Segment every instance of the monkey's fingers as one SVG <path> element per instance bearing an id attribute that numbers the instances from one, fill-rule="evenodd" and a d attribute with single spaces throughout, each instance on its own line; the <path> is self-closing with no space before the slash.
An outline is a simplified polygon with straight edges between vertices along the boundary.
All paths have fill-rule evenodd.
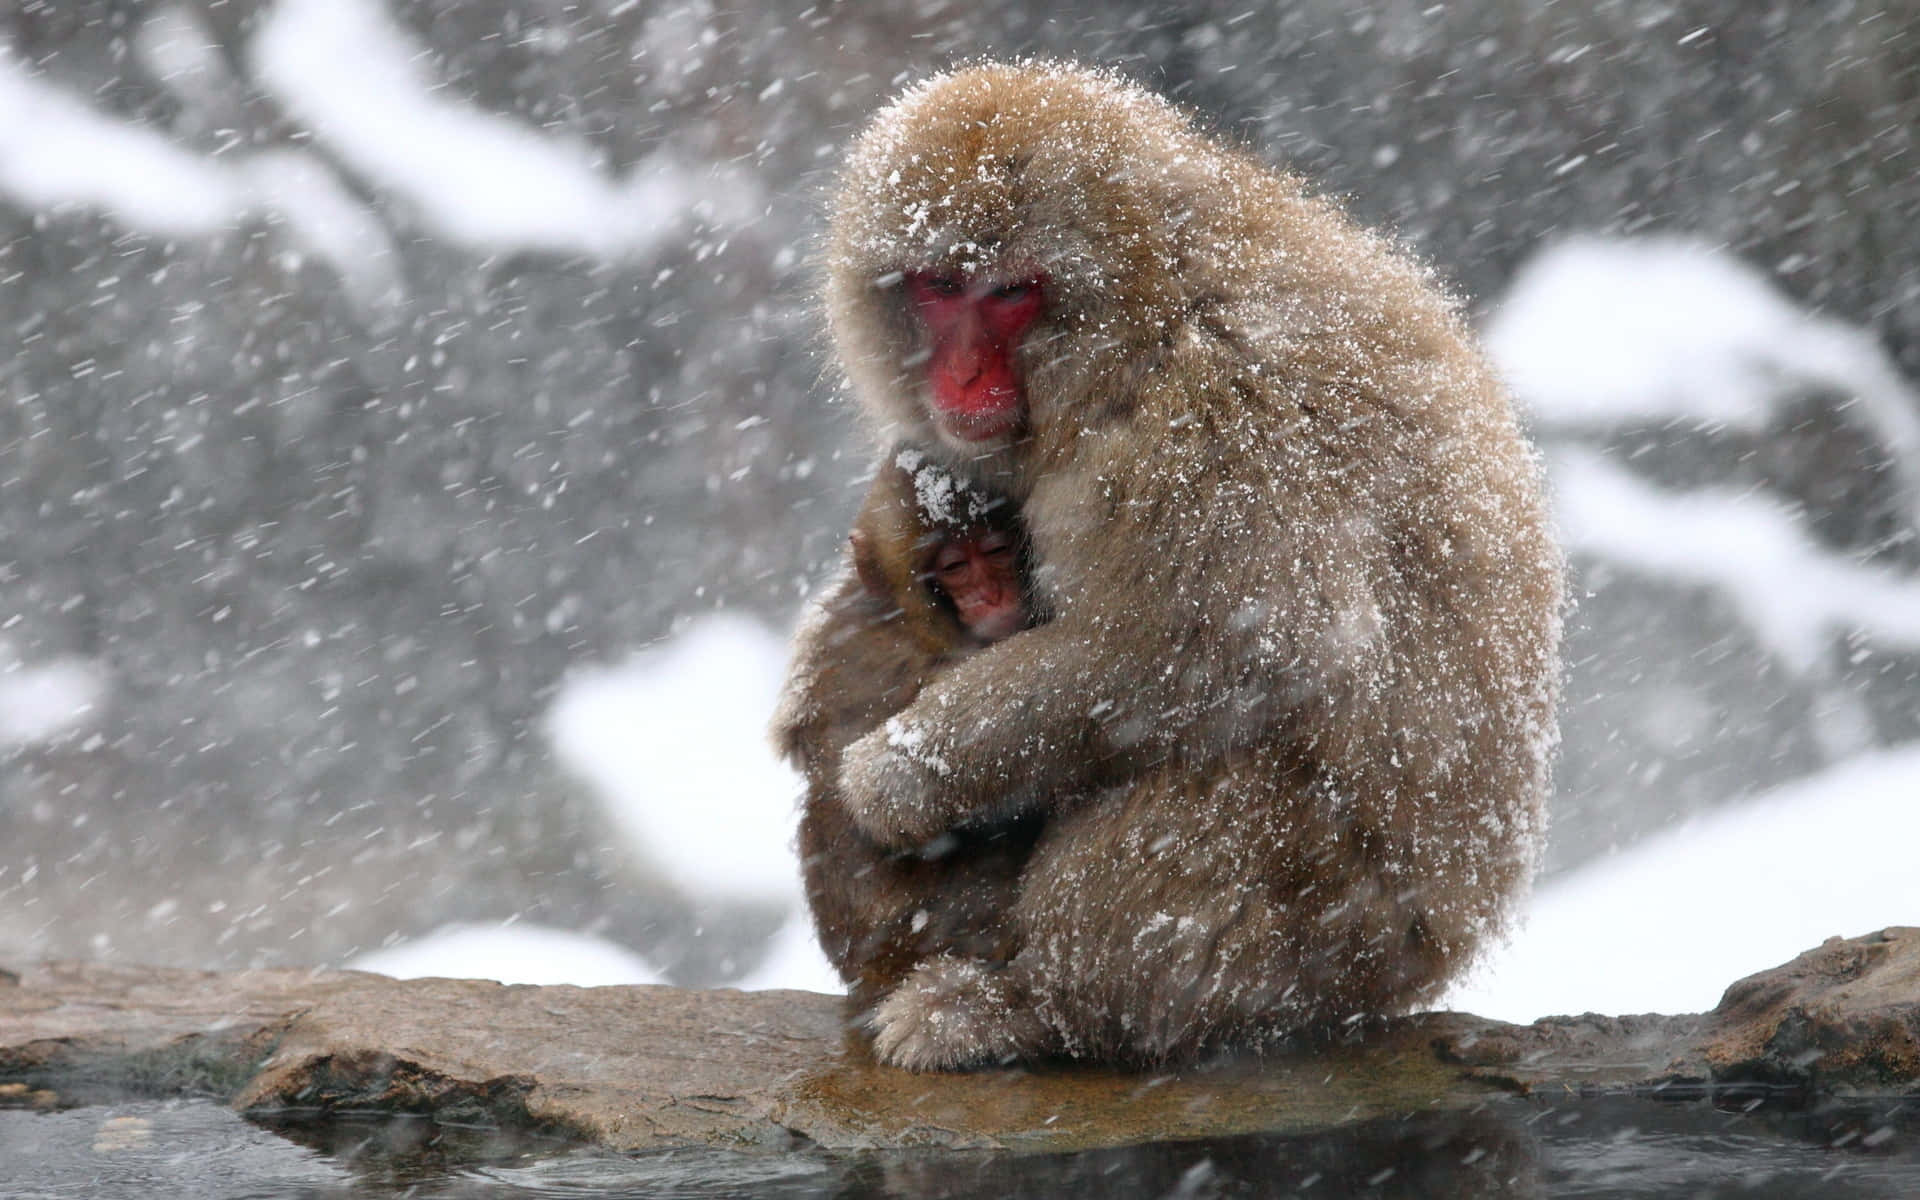
<path id="1" fill-rule="evenodd" d="M 947 832 L 955 821 L 949 806 L 942 802 L 939 776 L 943 773 L 944 762 L 896 719 L 851 744 L 843 757 L 839 782 L 845 808 L 860 830 L 884 848 L 903 850 L 923 846 Z"/>
<path id="2" fill-rule="evenodd" d="M 1021 967 L 992 968 L 974 961 L 944 955 L 922 964 L 876 1008 L 867 1023 L 874 1033 L 874 1055 L 882 1062 L 912 1071 L 963 1070 L 1041 1058 L 1053 1052 L 1053 1036 L 1031 1006 Z"/>

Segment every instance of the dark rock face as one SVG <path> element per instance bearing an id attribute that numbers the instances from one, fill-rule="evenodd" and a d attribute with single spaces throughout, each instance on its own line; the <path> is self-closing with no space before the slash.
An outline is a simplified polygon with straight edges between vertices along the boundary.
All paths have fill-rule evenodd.
<path id="1" fill-rule="evenodd" d="M 1154 1075 L 1075 1067 L 920 1076 L 878 1066 L 844 1025 L 840 999 L 803 992 L 693 992 L 663 987 L 547 988 L 437 979 L 402 982 L 363 973 L 268 969 L 225 974 L 65 963 L 32 968 L 0 992 L 0 1076 L 57 1096 L 65 1081 L 111 1079 L 150 1091 L 211 1091 L 260 1114 L 290 1107 L 401 1112 L 571 1136 L 623 1150 L 690 1144 L 777 1148 L 801 1138 L 826 1148 L 1011 1147 L 1052 1150 L 1339 1126 L 1373 1117 L 1471 1105 L 1497 1092 L 1549 1088 L 1604 1092 L 1680 1088 L 1736 1092 L 1757 1083 L 1793 1088 L 1801 1097 L 1920 1092 L 1920 929 L 1891 929 L 1859 939 L 1831 941 L 1785 966 L 1735 983 L 1715 1012 L 1697 1016 L 1563 1017 L 1519 1027 L 1456 1013 L 1420 1014 L 1327 1046 L 1252 1062 L 1223 1063 Z"/>

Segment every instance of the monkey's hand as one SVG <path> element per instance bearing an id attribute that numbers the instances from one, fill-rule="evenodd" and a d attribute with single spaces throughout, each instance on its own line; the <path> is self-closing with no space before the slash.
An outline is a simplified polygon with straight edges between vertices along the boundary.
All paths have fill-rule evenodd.
<path id="1" fill-rule="evenodd" d="M 951 829 L 993 826 L 1023 815 L 1050 810 L 1056 799 L 1118 782 L 1165 753 L 1187 730 L 1165 715 L 1182 711 L 1181 697 L 1156 694 L 1124 647 L 1059 620 L 981 649 L 948 668 L 882 726 L 849 745 L 841 761 L 838 782 L 845 811 L 862 832 L 885 848 L 916 847 Z M 1200 672 L 1186 671 L 1180 678 L 1200 679 Z"/>
<path id="2" fill-rule="evenodd" d="M 897 850 L 913 849 L 933 841 L 953 828 L 956 816 L 939 781 L 952 769 L 920 730 L 897 716 L 850 745 L 843 755 L 839 781 L 841 797 L 849 815 L 862 832 L 884 848 Z"/>

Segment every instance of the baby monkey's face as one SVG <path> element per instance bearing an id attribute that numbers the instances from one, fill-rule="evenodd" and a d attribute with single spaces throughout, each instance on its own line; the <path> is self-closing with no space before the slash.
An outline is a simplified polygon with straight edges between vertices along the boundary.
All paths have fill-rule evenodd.
<path id="1" fill-rule="evenodd" d="M 970 637 L 985 644 L 1001 640 L 1024 628 L 1028 618 L 1020 581 L 1018 544 L 1010 533 L 991 529 L 944 539 L 935 547 L 926 573 L 932 586 L 952 603 L 958 619 Z"/>

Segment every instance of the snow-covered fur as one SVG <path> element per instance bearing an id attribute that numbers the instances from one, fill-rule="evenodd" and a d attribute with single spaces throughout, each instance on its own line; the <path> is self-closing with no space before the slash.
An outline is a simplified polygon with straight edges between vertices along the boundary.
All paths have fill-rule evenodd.
<path id="1" fill-rule="evenodd" d="M 832 220 L 826 302 L 839 359 L 874 426 L 1018 503 L 1051 621 L 956 662 L 845 754 L 839 789 L 855 821 L 882 844 L 904 847 L 1026 813 L 1051 814 L 1012 911 L 1019 953 L 993 970 L 932 963 L 877 1011 L 879 1053 L 909 1068 L 950 1067 L 1055 1054 L 1149 1063 L 1410 1007 L 1434 996 L 1503 925 L 1537 858 L 1555 727 L 1563 563 L 1549 534 L 1538 468 L 1500 385 L 1429 273 L 1283 173 L 1198 131 L 1175 107 L 1111 75 L 1052 63 L 974 66 L 917 85 L 877 117 L 850 151 Z M 923 337 L 900 285 L 907 272 L 1044 280 L 1048 308 L 1017 351 L 1027 409 L 1019 431 L 987 445 L 946 442 L 929 417 Z"/>

